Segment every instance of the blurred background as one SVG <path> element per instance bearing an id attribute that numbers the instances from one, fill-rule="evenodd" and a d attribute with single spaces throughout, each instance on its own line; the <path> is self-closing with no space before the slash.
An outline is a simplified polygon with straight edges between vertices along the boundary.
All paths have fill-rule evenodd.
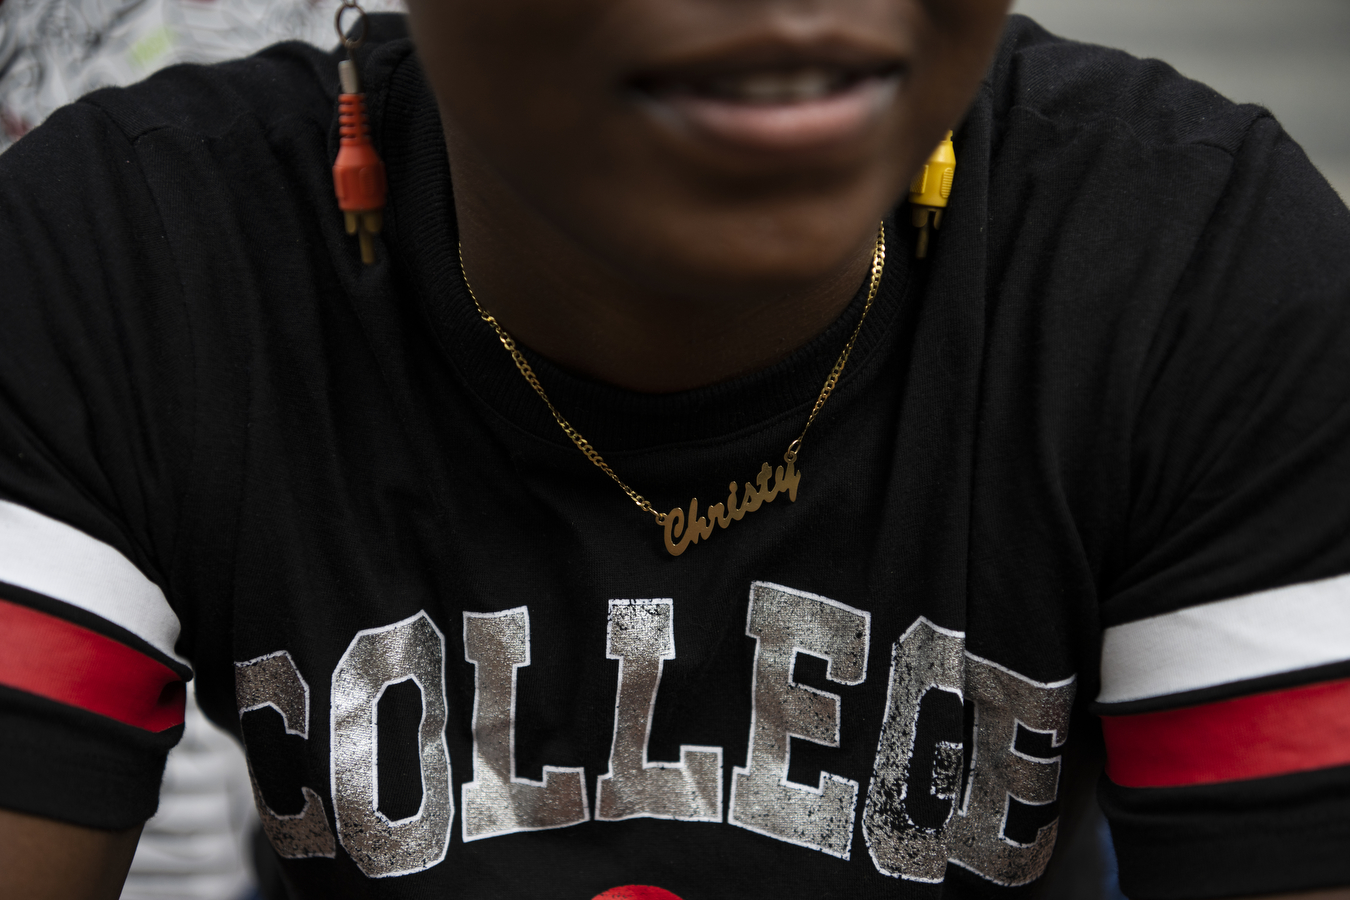
<path id="1" fill-rule="evenodd" d="M 333 17 L 340 0 L 0 0 L 0 152 L 40 122 L 53 110 L 95 89 L 137 81 L 161 67 L 180 62 L 214 62 L 242 56 L 278 41 L 296 39 L 328 47 L 336 44 Z M 402 8 L 402 0 L 362 0 L 362 7 L 371 12 Z"/>
<path id="2" fill-rule="evenodd" d="M 1235 100 L 1261 104 L 1271 110 L 1343 197 L 1350 200 L 1350 0 L 1016 0 L 1014 11 L 1027 14 L 1058 35 L 1124 49 L 1138 56 L 1159 58 Z M 333 16 L 340 0 L 0 0 L 0 152 L 24 135 L 58 107 L 100 87 L 135 82 L 161 67 L 180 62 L 213 62 L 240 56 L 280 40 L 300 39 L 326 47 L 334 44 Z M 193 711 L 183 743 L 170 760 L 160 814 L 148 826 L 123 899 L 236 900 L 274 894 L 264 870 L 260 896 L 249 847 L 257 837 L 246 770 L 237 743 Z M 1119 897 L 1106 825 L 1095 811 L 1061 839 L 1070 864 L 1052 868 L 1044 897 L 1103 900 Z M 402 0 L 362 0 L 367 11 L 400 9 Z"/>

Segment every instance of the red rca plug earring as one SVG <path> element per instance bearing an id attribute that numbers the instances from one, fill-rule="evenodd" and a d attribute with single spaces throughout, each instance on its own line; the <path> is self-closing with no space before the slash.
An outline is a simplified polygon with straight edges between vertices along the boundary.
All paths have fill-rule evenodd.
<path id="1" fill-rule="evenodd" d="M 334 186 L 339 205 L 344 214 L 347 233 L 358 235 L 363 263 L 370 265 L 375 260 L 373 236 L 380 232 L 387 191 L 385 168 L 370 139 L 368 118 L 354 54 L 367 37 L 368 25 L 366 14 L 356 2 L 344 0 L 336 13 L 335 24 L 341 41 L 349 56 L 339 64 L 341 87 L 339 98 L 340 149 L 333 167 Z M 359 18 L 360 31 L 355 39 L 349 39 L 342 27 L 342 16 L 349 9 L 355 10 Z"/>

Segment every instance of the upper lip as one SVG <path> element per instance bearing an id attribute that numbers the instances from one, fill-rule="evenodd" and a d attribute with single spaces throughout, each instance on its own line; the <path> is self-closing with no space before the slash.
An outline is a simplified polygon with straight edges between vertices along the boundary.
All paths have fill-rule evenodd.
<path id="1" fill-rule="evenodd" d="M 628 86 L 650 94 L 681 90 L 714 90 L 719 83 L 757 73 L 783 73 L 807 70 L 833 71 L 850 80 L 902 73 L 907 67 L 907 56 L 903 51 L 880 42 L 853 34 L 832 31 L 821 34 L 761 33 L 725 39 L 713 44 L 671 53 L 662 59 L 633 71 L 626 80 Z"/>

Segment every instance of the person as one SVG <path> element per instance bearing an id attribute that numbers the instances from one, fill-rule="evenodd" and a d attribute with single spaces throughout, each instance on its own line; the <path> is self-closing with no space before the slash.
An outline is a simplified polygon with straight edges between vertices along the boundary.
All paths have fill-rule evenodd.
<path id="1" fill-rule="evenodd" d="M 1350 541 L 1350 213 L 1266 111 L 1233 104 L 1157 62 L 1054 38 L 998 0 L 411 2 L 408 20 L 372 16 L 355 61 L 389 189 L 381 220 L 361 218 L 370 265 L 334 199 L 339 55 L 291 43 L 218 68 L 182 67 L 66 107 L 0 157 L 0 699 L 0 895 L 114 897 L 181 724 L 182 682 L 192 676 L 202 709 L 244 739 L 262 824 L 296 896 L 640 898 L 1025 896 L 1051 860 L 1060 812 L 1077 809 L 1105 747 L 1100 793 L 1129 897 L 1350 896 Z M 940 220 L 906 199 L 950 129 L 956 165 Z"/>

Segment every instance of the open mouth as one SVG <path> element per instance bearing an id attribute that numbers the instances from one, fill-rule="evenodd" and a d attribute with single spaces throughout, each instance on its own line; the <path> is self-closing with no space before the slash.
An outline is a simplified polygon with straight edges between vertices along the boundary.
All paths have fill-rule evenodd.
<path id="1" fill-rule="evenodd" d="M 634 78 L 630 84 L 651 110 L 669 124 L 719 142 L 762 151 L 788 151 L 820 148 L 862 138 L 890 103 L 902 79 L 903 67 L 894 63 L 862 66 L 822 63 L 704 73 L 669 74 Z"/>
<path id="2" fill-rule="evenodd" d="M 635 79 L 635 87 L 654 96 L 679 94 L 749 104 L 769 105 L 800 103 L 819 100 L 848 91 L 870 81 L 884 81 L 897 75 L 899 67 L 894 65 L 861 69 L 827 65 L 805 65 L 781 70 L 759 70 L 698 77 L 668 78 L 652 77 Z"/>

